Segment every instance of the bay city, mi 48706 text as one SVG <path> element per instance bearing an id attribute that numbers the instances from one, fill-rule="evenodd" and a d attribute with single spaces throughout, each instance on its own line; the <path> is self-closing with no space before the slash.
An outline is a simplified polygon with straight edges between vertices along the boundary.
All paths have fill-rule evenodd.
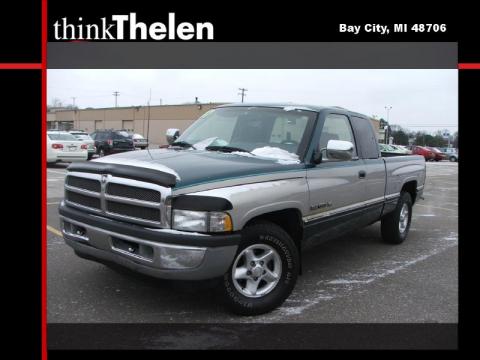
<path id="1" fill-rule="evenodd" d="M 377 33 L 383 35 L 388 35 L 392 29 L 396 33 L 415 32 L 419 33 L 428 32 L 439 32 L 443 33 L 447 31 L 447 27 L 446 24 L 390 24 L 392 25 L 384 24 L 366 24 L 362 25 L 344 24 L 339 24 L 339 33 L 352 33 L 356 35 L 360 34 L 360 32 L 373 33 Z"/>

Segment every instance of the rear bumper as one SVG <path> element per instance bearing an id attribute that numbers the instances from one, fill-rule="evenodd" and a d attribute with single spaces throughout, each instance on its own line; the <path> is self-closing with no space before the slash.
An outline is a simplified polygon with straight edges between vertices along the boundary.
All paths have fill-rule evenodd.
<path id="1" fill-rule="evenodd" d="M 53 158 L 48 160 L 50 161 L 59 161 L 70 162 L 83 161 L 87 160 L 88 156 L 87 152 L 84 153 L 64 154 L 57 153 L 55 157 L 51 157 Z M 54 158 L 55 160 L 52 159 Z"/>
<path id="2" fill-rule="evenodd" d="M 115 263 L 135 271 L 158 278 L 186 280 L 197 280 L 213 278 L 223 275 L 229 268 L 236 253 L 241 237 L 238 233 L 208 236 L 182 233 L 171 233 L 116 221 L 85 213 L 68 207 L 62 202 L 59 208 L 62 232 L 65 242 L 74 249 L 78 256 L 103 263 Z"/>

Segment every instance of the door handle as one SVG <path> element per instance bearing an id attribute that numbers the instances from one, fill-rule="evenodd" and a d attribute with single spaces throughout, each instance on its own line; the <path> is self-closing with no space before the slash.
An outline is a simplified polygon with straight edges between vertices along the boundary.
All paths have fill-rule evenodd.
<path id="1" fill-rule="evenodd" d="M 360 172 L 359 170 L 358 176 L 360 179 L 364 179 L 366 176 L 366 171 L 362 170 Z"/>

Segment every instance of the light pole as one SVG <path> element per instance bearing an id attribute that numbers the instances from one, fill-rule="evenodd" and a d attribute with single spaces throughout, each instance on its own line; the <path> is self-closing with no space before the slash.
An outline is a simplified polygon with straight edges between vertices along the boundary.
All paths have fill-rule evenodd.
<path id="1" fill-rule="evenodd" d="M 392 106 L 385 106 L 384 108 L 386 109 L 387 113 L 387 127 L 385 133 L 386 137 L 385 142 L 387 145 L 389 142 L 389 125 L 389 113 L 392 108 Z"/>

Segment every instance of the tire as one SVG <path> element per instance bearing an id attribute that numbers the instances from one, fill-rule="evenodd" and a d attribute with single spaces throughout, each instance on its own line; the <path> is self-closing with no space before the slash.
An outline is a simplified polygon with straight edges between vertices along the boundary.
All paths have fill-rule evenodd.
<path id="1" fill-rule="evenodd" d="M 296 283 L 300 267 L 298 249 L 289 235 L 280 227 L 272 223 L 263 221 L 252 224 L 244 229 L 242 235 L 242 241 L 232 264 L 223 279 L 222 290 L 227 307 L 235 314 L 250 316 L 269 312 L 281 305 L 290 294 Z M 233 269 L 243 269 L 243 279 L 234 279 Z M 253 287 L 258 293 L 249 292 L 247 288 L 247 280 Z M 272 253 L 262 264 L 260 258 L 268 252 Z M 252 268 L 252 263 L 247 261 L 249 257 L 256 265 Z M 272 274 L 279 275 L 276 279 Z"/>
<path id="2" fill-rule="evenodd" d="M 98 156 L 101 157 L 102 157 L 106 155 L 106 153 L 103 148 L 99 148 L 98 151 Z"/>
<path id="3" fill-rule="evenodd" d="M 455 162 L 458 160 L 453 156 L 452 156 L 449 158 L 450 162 Z"/>
<path id="4" fill-rule="evenodd" d="M 395 210 L 381 219 L 381 232 L 383 241 L 390 244 L 400 244 L 404 242 L 407 237 L 411 222 L 412 210 L 412 200 L 410 194 L 407 192 L 402 192 L 399 199 Z M 406 214 L 405 211 L 409 211 Z"/>

